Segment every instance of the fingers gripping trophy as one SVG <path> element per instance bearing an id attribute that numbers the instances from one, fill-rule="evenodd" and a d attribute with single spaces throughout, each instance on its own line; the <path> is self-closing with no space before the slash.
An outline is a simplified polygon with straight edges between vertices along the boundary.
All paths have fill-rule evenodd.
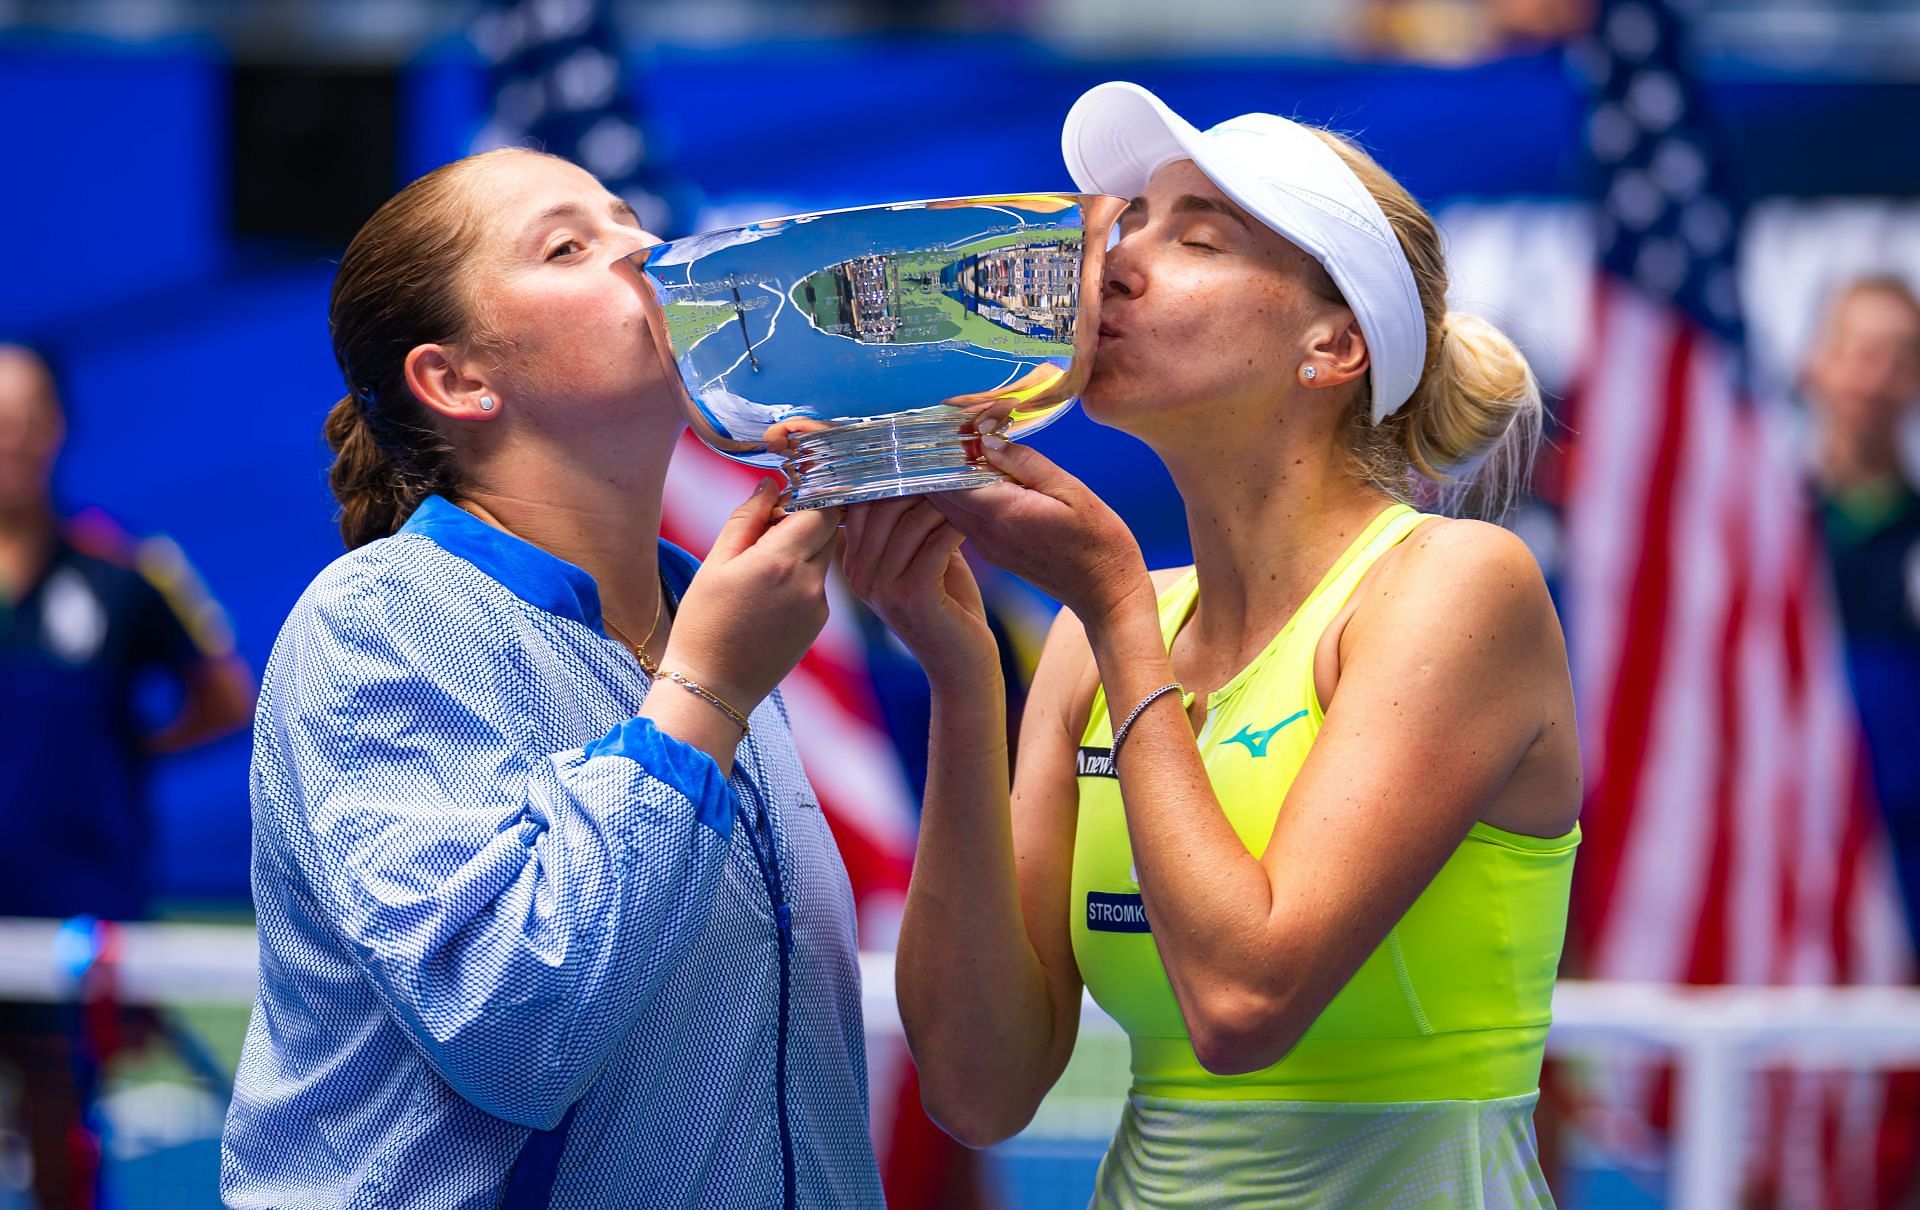
<path id="1" fill-rule="evenodd" d="M 789 485 L 783 504 L 798 510 L 984 486 L 1004 477 L 981 458 L 980 435 L 1023 438 L 1064 415 L 1085 383 L 1097 343 L 1104 257 L 1124 200 L 1103 195 L 1042 193 L 896 203 L 773 219 L 659 244 L 633 256 L 648 285 L 652 329 L 693 431 L 712 449 L 746 463 L 784 469 Z"/>

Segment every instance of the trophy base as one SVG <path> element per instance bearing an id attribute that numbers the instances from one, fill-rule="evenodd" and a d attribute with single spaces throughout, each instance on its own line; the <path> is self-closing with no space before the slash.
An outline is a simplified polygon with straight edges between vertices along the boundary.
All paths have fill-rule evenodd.
<path id="1" fill-rule="evenodd" d="M 782 502 L 789 510 L 802 511 L 906 496 L 975 488 L 1003 481 L 1006 477 L 984 461 L 978 435 L 960 430 L 970 415 L 945 406 L 874 420 L 844 423 L 794 435 L 785 467 L 791 485 Z"/>

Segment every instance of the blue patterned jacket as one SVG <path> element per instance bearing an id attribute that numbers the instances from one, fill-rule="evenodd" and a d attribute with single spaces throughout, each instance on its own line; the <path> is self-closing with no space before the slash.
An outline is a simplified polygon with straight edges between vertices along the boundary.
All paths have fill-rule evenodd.
<path id="1" fill-rule="evenodd" d="M 882 1202 L 871 1145 L 853 908 L 846 872 L 801 768 L 778 695 L 761 702 L 728 780 L 709 757 L 634 717 L 650 685 L 626 649 L 605 635 L 592 577 L 434 497 L 395 535 L 346 554 L 315 579 L 282 629 L 263 681 L 252 762 L 253 880 L 261 954 L 260 984 L 223 1139 L 222 1196 L 229 1206 L 475 1207 L 516 1206 L 860 1207 Z M 678 595 L 696 570 L 692 557 L 662 542 L 661 566 Z"/>

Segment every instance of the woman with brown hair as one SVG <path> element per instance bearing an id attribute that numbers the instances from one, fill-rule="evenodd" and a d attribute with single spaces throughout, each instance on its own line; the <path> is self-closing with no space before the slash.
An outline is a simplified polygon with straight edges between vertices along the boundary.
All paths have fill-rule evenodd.
<path id="1" fill-rule="evenodd" d="M 1022 1128 L 1073 1053 L 1084 985 L 1129 1033 L 1134 1083 L 1096 1186 L 1097 1206 L 1460 1207 L 1550 1205 L 1531 1127 L 1577 832 L 1581 774 L 1562 633 L 1526 547 L 1501 528 L 1412 509 L 1420 484 L 1458 494 L 1529 455 L 1541 401 L 1522 355 L 1487 322 L 1447 310 L 1445 266 L 1433 220 L 1363 152 L 1333 135 L 1267 114 L 1244 114 L 1202 133 L 1136 85 L 1106 84 L 1085 95 L 1067 118 L 1064 150 L 1079 187 L 1131 198 L 1106 261 L 1098 350 L 1083 400 L 1092 419 L 1139 436 L 1167 464 L 1187 510 L 1194 566 L 1151 574 L 1122 519 L 1042 455 L 987 436 L 990 457 L 1014 482 L 972 492 L 854 508 L 848 523 L 848 577 L 923 661 L 934 691 L 929 784 L 898 956 L 900 1006 L 930 1113 L 963 1141 L 984 1146 Z M 1031 687 L 1010 784 L 994 645 L 958 546 L 963 536 L 1064 603 Z"/>
<path id="2" fill-rule="evenodd" d="M 852 903 L 844 868 L 799 765 L 776 686 L 822 626 L 837 514 L 781 515 L 767 483 L 733 513 L 704 566 L 658 538 L 663 481 L 681 421 L 644 317 L 641 282 L 625 257 L 651 243 L 628 208 L 585 172 L 557 158 L 515 149 L 459 160 L 408 186 L 369 220 L 341 261 L 329 317 L 347 392 L 326 422 L 347 552 L 296 603 L 267 668 L 255 733 L 252 790 L 261 980 L 224 1137 L 222 1194 L 230 1206 L 877 1206 L 881 1195 L 870 1145 Z"/>

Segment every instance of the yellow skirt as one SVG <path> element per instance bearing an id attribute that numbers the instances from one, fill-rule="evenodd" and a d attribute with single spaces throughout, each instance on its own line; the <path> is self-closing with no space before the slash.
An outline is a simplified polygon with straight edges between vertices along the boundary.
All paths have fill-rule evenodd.
<path id="1" fill-rule="evenodd" d="M 1538 1093 L 1496 1100 L 1393 1103 L 1349 1103 L 1167 1099 L 1133 1092 L 1100 1170 L 1091 1206 L 1096 1209 L 1258 1207 L 1276 1210 L 1550 1210 L 1554 1203 L 1539 1164 L 1532 1117 Z"/>

